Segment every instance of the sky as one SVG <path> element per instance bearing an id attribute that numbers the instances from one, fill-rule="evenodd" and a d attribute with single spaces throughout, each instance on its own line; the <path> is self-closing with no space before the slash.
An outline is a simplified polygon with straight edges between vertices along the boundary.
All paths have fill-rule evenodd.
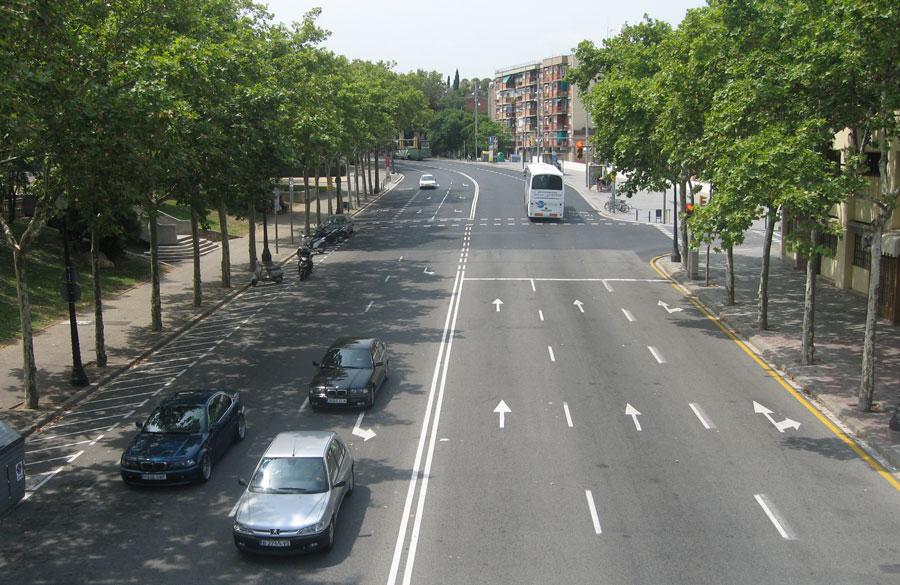
<path id="1" fill-rule="evenodd" d="M 417 70 L 436 71 L 452 79 L 458 69 L 461 79 L 493 78 L 496 71 L 554 56 L 572 54 L 580 41 L 588 39 L 600 46 L 602 39 L 616 35 L 622 25 L 640 22 L 645 14 L 676 27 L 689 9 L 705 5 L 705 0 L 588 0 L 584 2 L 555 2 L 544 0 L 515 0 L 511 2 L 452 0 L 435 2 L 428 0 L 313 0 L 309 2 L 293 0 L 256 0 L 275 16 L 275 21 L 287 24 L 301 21 L 305 13 L 314 7 L 323 8 L 317 24 L 332 33 L 323 46 L 350 59 L 395 62 L 394 72 L 405 73 Z"/>

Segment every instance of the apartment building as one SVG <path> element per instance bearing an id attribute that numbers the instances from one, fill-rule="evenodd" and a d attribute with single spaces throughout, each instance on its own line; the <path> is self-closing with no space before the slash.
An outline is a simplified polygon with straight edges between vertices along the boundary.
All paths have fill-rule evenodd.
<path id="1" fill-rule="evenodd" d="M 587 125 L 585 108 L 574 87 L 563 80 L 569 68 L 575 64 L 574 55 L 565 55 L 526 63 L 496 71 L 491 86 L 489 105 L 491 118 L 507 127 L 513 140 L 512 154 L 546 162 L 557 160 L 584 161 L 578 157 L 578 142 L 587 145 L 585 138 Z"/>

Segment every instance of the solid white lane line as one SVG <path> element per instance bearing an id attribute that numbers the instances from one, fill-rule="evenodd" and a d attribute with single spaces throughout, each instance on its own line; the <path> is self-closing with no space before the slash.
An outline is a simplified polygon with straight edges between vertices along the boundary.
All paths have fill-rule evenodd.
<path id="1" fill-rule="evenodd" d="M 395 585 L 403 552 L 410 515 L 412 508 L 415 492 L 420 473 L 420 469 L 428 435 L 428 429 L 431 421 L 438 383 L 445 360 L 446 343 L 448 338 L 450 327 L 462 282 L 461 277 L 462 271 L 458 269 L 451 291 L 451 296 L 433 375 L 431 386 L 429 390 L 423 422 L 405 501 L 387 584 Z M 407 566 L 410 562 L 411 557 L 407 556 Z"/>
<path id="2" fill-rule="evenodd" d="M 571 428 L 574 426 L 573 423 L 570 412 L 568 404 L 564 401 L 563 406 L 568 426 Z"/>
<path id="3" fill-rule="evenodd" d="M 648 349 L 651 353 L 658 363 L 662 364 L 667 363 L 665 359 L 662 355 L 658 349 L 652 346 L 648 346 Z"/>
<path id="4" fill-rule="evenodd" d="M 586 490 L 585 492 L 588 505 L 594 528 L 595 534 L 599 535 L 602 534 L 599 518 L 594 501 L 591 490 Z"/>
<path id="5" fill-rule="evenodd" d="M 637 321 L 636 320 L 632 313 L 629 311 L 623 308 L 622 311 L 629 322 L 632 322 Z"/>
<path id="6" fill-rule="evenodd" d="M 556 362 L 553 350 L 551 346 L 548 346 L 549 355 L 552 362 Z"/>
<path id="7" fill-rule="evenodd" d="M 702 409 L 697 403 L 690 403 L 689 405 L 692 410 L 703 425 L 707 430 L 714 429 L 715 427 L 708 419 L 705 412 Z"/>
<path id="8" fill-rule="evenodd" d="M 772 523 L 776 528 L 783 539 L 793 540 L 795 538 L 789 531 L 783 521 L 779 519 L 777 512 L 774 507 L 768 502 L 768 498 L 763 494 L 755 494 L 754 497 Z"/>

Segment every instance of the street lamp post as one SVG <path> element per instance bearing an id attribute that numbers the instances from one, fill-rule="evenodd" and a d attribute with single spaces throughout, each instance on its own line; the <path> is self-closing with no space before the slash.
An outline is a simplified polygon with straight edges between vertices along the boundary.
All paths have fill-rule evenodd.
<path id="1" fill-rule="evenodd" d="M 74 386 L 82 387 L 88 385 L 89 381 L 82 364 L 77 326 L 77 319 L 75 305 L 80 296 L 80 288 L 76 283 L 77 276 L 71 262 L 69 250 L 69 239 L 65 214 L 69 202 L 62 196 L 58 201 L 57 207 L 62 211 L 62 225 L 64 245 L 65 279 L 65 285 L 63 289 L 63 296 L 68 304 L 73 365 L 70 382 Z"/>

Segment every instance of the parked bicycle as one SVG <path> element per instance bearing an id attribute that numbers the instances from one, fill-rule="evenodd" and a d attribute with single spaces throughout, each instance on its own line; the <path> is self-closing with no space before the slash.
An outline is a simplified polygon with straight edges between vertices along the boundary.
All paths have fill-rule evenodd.
<path id="1" fill-rule="evenodd" d="M 632 209 L 631 205 L 625 201 L 612 198 L 605 202 L 604 207 L 606 211 L 613 213 L 618 212 L 616 211 L 626 213 L 631 211 Z"/>

